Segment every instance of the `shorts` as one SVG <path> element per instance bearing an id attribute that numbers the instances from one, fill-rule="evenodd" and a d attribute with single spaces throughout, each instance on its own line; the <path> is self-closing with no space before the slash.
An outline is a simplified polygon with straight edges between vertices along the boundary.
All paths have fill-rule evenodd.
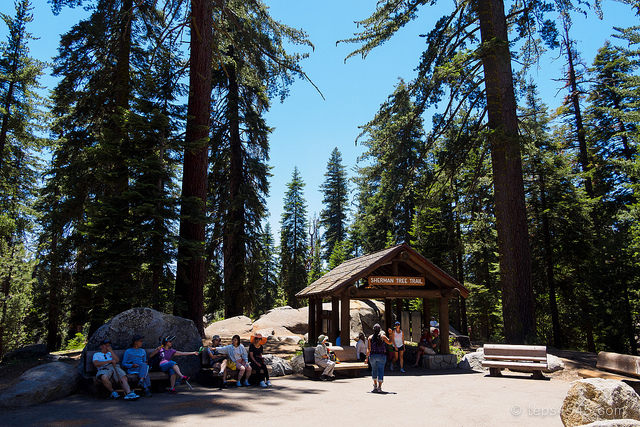
<path id="1" fill-rule="evenodd" d="M 102 367 L 98 370 L 96 374 L 96 379 L 103 375 L 105 375 L 110 379 L 117 382 L 117 378 L 120 378 L 127 375 L 120 367 L 110 364 L 106 367 Z M 117 372 L 118 377 L 115 376 L 116 372 Z"/>
<path id="2" fill-rule="evenodd" d="M 394 348 L 395 353 L 396 352 L 403 351 L 405 350 L 405 346 L 403 345 L 397 348 Z"/>

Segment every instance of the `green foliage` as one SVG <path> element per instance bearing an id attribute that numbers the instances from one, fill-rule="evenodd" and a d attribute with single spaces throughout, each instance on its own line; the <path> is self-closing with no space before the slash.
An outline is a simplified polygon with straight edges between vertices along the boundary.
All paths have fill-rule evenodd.
<path id="1" fill-rule="evenodd" d="M 68 341 L 66 346 L 63 350 L 78 350 L 83 349 L 86 343 L 86 339 L 84 335 L 81 333 L 76 333 L 76 334 L 73 338 Z"/>
<path id="2" fill-rule="evenodd" d="M 324 251 L 323 258 L 328 261 L 333 255 L 335 246 L 340 242 L 345 240 L 347 235 L 347 218 L 349 210 L 348 205 L 348 195 L 349 189 L 347 177 L 346 168 L 342 163 L 342 158 L 340 152 L 337 147 L 332 151 L 325 174 L 325 180 L 319 189 L 323 192 L 323 203 L 324 207 L 320 214 L 320 224 L 324 227 L 325 231 L 323 236 L 324 240 Z"/>

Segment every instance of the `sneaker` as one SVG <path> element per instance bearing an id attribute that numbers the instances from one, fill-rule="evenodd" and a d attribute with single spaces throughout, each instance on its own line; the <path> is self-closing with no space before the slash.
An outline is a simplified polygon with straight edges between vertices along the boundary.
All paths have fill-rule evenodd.
<path id="1" fill-rule="evenodd" d="M 136 387 L 137 388 L 145 388 L 144 381 L 144 379 L 140 379 Z"/>
<path id="2" fill-rule="evenodd" d="M 119 395 L 116 391 L 113 391 L 110 396 L 110 398 L 115 400 L 116 399 L 120 396 Z"/>
<path id="3" fill-rule="evenodd" d="M 323 374 L 321 376 L 322 381 L 328 381 L 328 377 L 329 378 L 327 375 Z"/>
<path id="4" fill-rule="evenodd" d="M 378 393 L 378 388 L 376 387 L 374 387 L 371 393 Z"/>
<path id="5" fill-rule="evenodd" d="M 139 397 L 136 393 L 132 391 L 124 397 L 124 400 L 135 400 L 139 398 L 140 396 Z"/>
<path id="6" fill-rule="evenodd" d="M 183 375 L 181 379 L 181 381 L 187 382 L 190 378 L 189 376 Z"/>
<path id="7" fill-rule="evenodd" d="M 242 385 L 241 381 L 237 381 L 236 385 L 237 387 L 241 387 Z"/>
<path id="8" fill-rule="evenodd" d="M 170 394 L 177 394 L 177 392 L 175 388 L 174 386 L 174 388 L 170 388 L 169 391 Z"/>
<path id="9" fill-rule="evenodd" d="M 394 364 L 392 364 L 394 363 L 390 364 L 390 370 L 393 371 L 394 369 Z"/>
<path id="10" fill-rule="evenodd" d="M 260 386 L 264 388 L 267 387 L 266 383 L 263 381 L 261 381 L 260 384 Z"/>
<path id="11" fill-rule="evenodd" d="M 221 389 L 227 388 L 227 383 L 226 381 L 222 381 L 220 386 L 220 390 Z"/>
<path id="12" fill-rule="evenodd" d="M 272 386 L 272 384 L 270 380 L 267 380 L 266 383 L 267 386 Z"/>
<path id="13" fill-rule="evenodd" d="M 144 396 L 147 397 L 151 397 L 152 395 L 152 394 L 149 389 L 148 387 L 144 389 Z"/>
<path id="14" fill-rule="evenodd" d="M 249 382 L 247 382 L 249 381 L 245 379 L 244 384 L 243 382 L 244 386 L 250 386 Z"/>
<path id="15" fill-rule="evenodd" d="M 405 373 L 405 371 L 402 367 L 400 370 L 401 373 Z"/>

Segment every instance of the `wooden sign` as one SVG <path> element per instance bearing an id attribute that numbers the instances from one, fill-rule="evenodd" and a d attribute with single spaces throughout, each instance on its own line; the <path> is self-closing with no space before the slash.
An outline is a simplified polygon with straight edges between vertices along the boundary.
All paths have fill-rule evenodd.
<path id="1" fill-rule="evenodd" d="M 412 277 L 390 276 L 370 276 L 368 279 L 368 283 L 370 286 L 375 285 L 400 286 L 421 286 L 425 285 L 425 281 L 424 277 Z"/>

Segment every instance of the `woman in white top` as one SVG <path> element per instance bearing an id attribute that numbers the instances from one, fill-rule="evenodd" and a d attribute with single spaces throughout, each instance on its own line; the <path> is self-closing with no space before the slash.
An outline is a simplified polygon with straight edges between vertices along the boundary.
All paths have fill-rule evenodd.
<path id="1" fill-rule="evenodd" d="M 404 347 L 404 334 L 400 327 L 400 322 L 396 321 L 395 323 L 395 327 L 390 333 L 391 340 L 393 343 L 394 349 L 393 358 L 390 365 L 390 369 L 393 371 L 395 362 L 399 362 L 400 371 L 403 373 L 405 372 L 403 368 L 404 363 L 403 358 L 405 348 Z"/>

